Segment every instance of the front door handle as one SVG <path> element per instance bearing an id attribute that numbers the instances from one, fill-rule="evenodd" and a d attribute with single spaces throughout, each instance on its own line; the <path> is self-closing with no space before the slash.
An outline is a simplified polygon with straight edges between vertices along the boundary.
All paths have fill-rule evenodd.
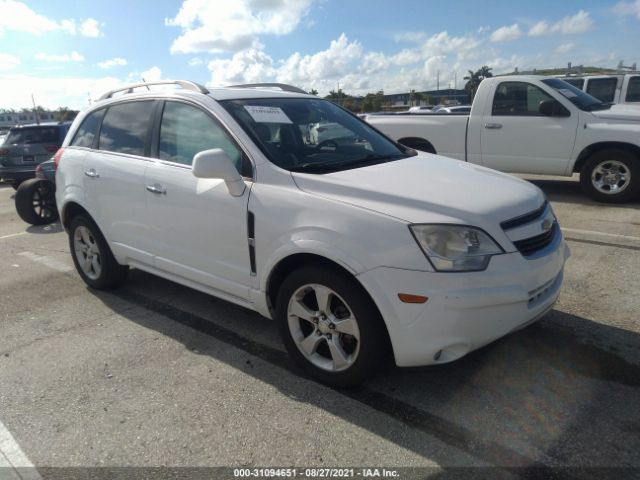
<path id="1" fill-rule="evenodd" d="M 91 169 L 85 171 L 84 173 L 87 177 L 94 178 L 99 178 L 99 174 L 97 173 L 95 169 L 91 168 Z"/>
<path id="2" fill-rule="evenodd" d="M 498 123 L 486 123 L 485 126 L 486 129 L 500 129 L 502 128 L 502 124 Z"/>
<path id="3" fill-rule="evenodd" d="M 146 186 L 146 190 L 150 192 L 158 195 L 165 194 L 167 193 L 165 188 L 161 185 L 157 183 L 154 183 L 156 184 Z"/>

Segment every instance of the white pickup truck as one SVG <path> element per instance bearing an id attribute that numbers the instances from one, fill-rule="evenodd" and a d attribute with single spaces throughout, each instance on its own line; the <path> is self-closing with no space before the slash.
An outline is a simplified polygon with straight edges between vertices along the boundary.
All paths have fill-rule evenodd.
<path id="1" fill-rule="evenodd" d="M 597 201 L 618 203 L 630 201 L 640 193 L 640 110 L 635 108 L 611 110 L 610 105 L 603 103 L 579 89 L 557 78 L 535 76 L 503 76 L 483 80 L 478 89 L 469 115 L 448 114 L 396 115 L 367 115 L 366 120 L 372 125 L 397 141 L 412 148 L 486 166 L 504 172 L 571 176 L 575 172 L 579 172 L 582 189 Z"/>

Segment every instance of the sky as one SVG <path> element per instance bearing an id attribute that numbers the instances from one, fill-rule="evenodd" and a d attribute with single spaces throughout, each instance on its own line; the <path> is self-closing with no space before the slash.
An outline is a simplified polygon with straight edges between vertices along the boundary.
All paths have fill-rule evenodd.
<path id="1" fill-rule="evenodd" d="M 512 0 L 182 0 L 0 0 L 0 108 L 29 107 L 33 93 L 36 103 L 47 108 L 67 107 L 81 109 L 109 89 L 144 80 L 186 79 L 213 86 L 260 82 L 281 82 L 319 91 L 322 96 L 339 87 L 348 94 L 361 95 L 383 89 L 387 93 L 435 89 L 438 75 L 440 88 L 463 87 L 466 71 L 488 65 L 497 73 L 536 68 L 563 67 L 568 63 L 609 67 L 640 62 L 640 0 L 538 0 L 534 1 Z"/>

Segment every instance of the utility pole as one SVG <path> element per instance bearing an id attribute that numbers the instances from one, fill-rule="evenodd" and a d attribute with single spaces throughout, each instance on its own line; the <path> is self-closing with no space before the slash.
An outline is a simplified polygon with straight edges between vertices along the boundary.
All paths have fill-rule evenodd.
<path id="1" fill-rule="evenodd" d="M 40 125 L 40 121 L 39 114 L 38 110 L 37 110 L 34 98 L 34 96 L 33 94 L 31 95 L 33 107 L 37 124 Z"/>
<path id="2" fill-rule="evenodd" d="M 437 90 L 439 93 L 439 77 L 440 73 L 438 69 L 437 71 Z"/>

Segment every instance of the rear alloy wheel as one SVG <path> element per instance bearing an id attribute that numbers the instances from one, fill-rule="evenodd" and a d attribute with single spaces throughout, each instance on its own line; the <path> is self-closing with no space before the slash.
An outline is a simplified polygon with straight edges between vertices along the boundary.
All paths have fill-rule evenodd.
<path id="1" fill-rule="evenodd" d="M 580 174 L 580 180 L 582 188 L 589 196 L 598 201 L 608 203 L 621 203 L 629 201 L 636 197 L 640 189 L 640 169 L 638 164 L 640 160 L 635 158 L 631 153 L 624 150 L 614 149 L 608 149 L 594 153 L 585 163 Z"/>
<path id="2" fill-rule="evenodd" d="M 33 225 L 42 225 L 54 222 L 58 219 L 58 213 L 55 199 L 54 186 L 50 181 L 39 179 L 31 179 L 22 183 L 18 189 L 15 196 L 15 203 L 17 212 L 22 220 Z"/>
<path id="3" fill-rule="evenodd" d="M 345 273 L 324 267 L 310 266 L 292 272 L 285 280 L 279 290 L 276 308 L 276 313 L 284 343 L 293 359 L 309 374 L 322 382 L 332 386 L 345 387 L 359 384 L 368 377 L 378 372 L 380 363 L 387 358 L 388 346 L 384 323 L 376 307 L 357 281 Z"/>
<path id="4" fill-rule="evenodd" d="M 78 272 L 87 285 L 99 289 L 106 289 L 115 287 L 123 283 L 128 273 L 128 267 L 118 264 L 99 229 L 92 220 L 84 215 L 78 215 L 72 219 L 69 231 L 69 241 L 74 263 Z"/>

